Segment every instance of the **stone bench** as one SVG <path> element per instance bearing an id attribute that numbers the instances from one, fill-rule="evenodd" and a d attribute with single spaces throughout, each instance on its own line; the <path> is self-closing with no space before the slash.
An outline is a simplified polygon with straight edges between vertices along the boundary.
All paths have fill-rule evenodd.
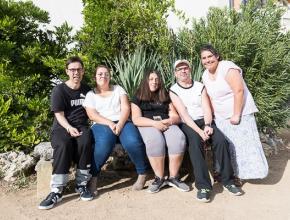
<path id="1" fill-rule="evenodd" d="M 34 150 L 34 155 L 35 157 L 39 157 L 40 159 L 36 165 L 35 170 L 37 174 L 37 198 L 44 198 L 50 191 L 50 183 L 52 171 L 52 156 L 53 150 L 51 146 L 50 142 L 43 142 L 36 146 Z M 128 158 L 126 153 L 120 144 L 116 144 L 113 151 L 106 164 L 102 169 L 106 169 L 106 167 L 108 164 L 112 165 L 113 169 L 123 169 L 126 164 L 131 163 L 125 160 L 129 159 Z"/>

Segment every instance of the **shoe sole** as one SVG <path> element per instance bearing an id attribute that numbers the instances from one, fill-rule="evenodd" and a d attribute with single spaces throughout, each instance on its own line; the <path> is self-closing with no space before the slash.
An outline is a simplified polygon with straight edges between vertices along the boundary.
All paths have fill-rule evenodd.
<path id="1" fill-rule="evenodd" d="M 189 192 L 190 190 L 191 189 L 185 190 L 183 189 L 178 187 L 174 184 L 170 182 L 166 183 L 170 186 L 175 188 L 180 191 L 185 192 Z"/>
<path id="2" fill-rule="evenodd" d="M 228 191 L 229 194 L 234 196 L 238 196 L 242 195 L 242 192 L 234 193 L 230 192 L 225 186 L 224 189 Z"/>
<path id="3" fill-rule="evenodd" d="M 81 200 L 84 201 L 89 201 L 93 200 L 93 197 L 87 198 L 80 197 Z"/>
<path id="4" fill-rule="evenodd" d="M 196 198 L 199 202 L 207 203 L 211 200 L 209 199 L 202 199 Z"/>
<path id="5" fill-rule="evenodd" d="M 56 203 L 51 204 L 53 205 L 47 206 L 38 206 L 38 209 L 43 210 L 47 210 L 52 208 L 60 202 L 62 201 L 62 198 L 59 198 Z"/>

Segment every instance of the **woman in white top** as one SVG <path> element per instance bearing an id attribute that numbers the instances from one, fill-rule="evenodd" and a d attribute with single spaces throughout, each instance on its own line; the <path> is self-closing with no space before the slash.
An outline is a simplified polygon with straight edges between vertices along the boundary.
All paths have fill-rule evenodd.
<path id="1" fill-rule="evenodd" d="M 134 190 L 140 190 L 144 187 L 145 181 L 145 173 L 148 168 L 148 162 L 146 159 L 145 147 L 139 132 L 132 122 L 128 121 L 128 119 L 130 112 L 130 107 L 127 95 L 124 89 L 118 85 L 110 85 L 110 71 L 108 67 L 100 64 L 96 69 L 95 77 L 96 85 L 95 89 L 87 93 L 83 105 L 86 109 L 88 116 L 93 122 L 92 130 L 95 142 L 93 152 L 92 165 L 91 172 L 93 177 L 90 186 L 91 191 L 96 191 L 96 178 L 101 170 L 101 168 L 109 157 L 118 139 L 127 152 L 130 158 L 135 165 L 137 172 L 139 175 L 137 180 L 133 187 Z"/>
<path id="2" fill-rule="evenodd" d="M 235 175 L 241 179 L 250 179 L 265 178 L 268 173 L 268 166 L 259 137 L 254 114 L 258 110 L 254 102 L 253 98 L 246 85 L 243 79 L 241 68 L 230 61 L 223 61 L 217 50 L 210 45 L 206 45 L 201 48 L 201 60 L 205 70 L 202 77 L 203 82 L 206 88 L 211 101 L 215 117 L 215 121 L 217 126 L 225 135 L 230 143 L 230 147 L 232 163 L 234 169 Z"/>

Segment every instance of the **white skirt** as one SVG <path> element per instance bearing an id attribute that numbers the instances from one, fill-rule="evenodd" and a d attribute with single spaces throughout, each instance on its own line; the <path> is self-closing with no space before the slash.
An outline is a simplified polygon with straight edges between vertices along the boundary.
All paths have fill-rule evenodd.
<path id="1" fill-rule="evenodd" d="M 232 125 L 229 119 L 223 120 L 215 120 L 217 127 L 223 132 L 230 144 L 230 151 L 232 164 L 234 171 L 235 175 L 241 179 L 261 179 L 266 177 L 268 173 L 268 165 L 262 146 L 259 136 L 255 119 L 254 114 L 242 116 L 241 121 L 239 125 Z"/>

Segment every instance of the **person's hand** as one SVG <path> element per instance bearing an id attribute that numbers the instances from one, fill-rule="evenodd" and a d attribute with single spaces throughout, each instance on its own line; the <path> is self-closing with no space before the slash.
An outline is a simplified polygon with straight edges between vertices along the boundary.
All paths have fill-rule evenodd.
<path id="1" fill-rule="evenodd" d="M 83 132 L 79 132 L 77 128 L 73 127 L 69 127 L 67 130 L 69 134 L 73 137 L 77 137 L 81 135 L 82 133 Z"/>
<path id="2" fill-rule="evenodd" d="M 203 131 L 205 131 L 203 132 L 209 136 L 211 136 L 213 133 L 213 128 L 209 126 L 205 126 Z"/>
<path id="3" fill-rule="evenodd" d="M 230 119 L 230 123 L 234 125 L 238 125 L 239 124 L 241 119 L 240 115 L 233 115 Z"/>
<path id="4" fill-rule="evenodd" d="M 164 119 L 160 121 L 165 125 L 168 126 L 168 127 L 172 125 L 172 121 L 169 117 L 168 119 Z"/>
<path id="5" fill-rule="evenodd" d="M 169 127 L 161 122 L 163 121 L 154 121 L 153 123 L 153 127 L 154 127 L 163 132 L 167 130 L 168 128 Z"/>
<path id="6" fill-rule="evenodd" d="M 118 135 L 120 134 L 122 129 L 123 129 L 124 125 L 122 123 L 118 122 L 115 127 L 115 134 Z"/>
<path id="7" fill-rule="evenodd" d="M 116 134 L 116 123 L 112 122 L 107 126 L 109 126 L 113 133 Z"/>
<path id="8" fill-rule="evenodd" d="M 201 129 L 198 133 L 203 140 L 204 141 L 206 141 L 211 137 L 207 134 L 202 130 Z"/>

